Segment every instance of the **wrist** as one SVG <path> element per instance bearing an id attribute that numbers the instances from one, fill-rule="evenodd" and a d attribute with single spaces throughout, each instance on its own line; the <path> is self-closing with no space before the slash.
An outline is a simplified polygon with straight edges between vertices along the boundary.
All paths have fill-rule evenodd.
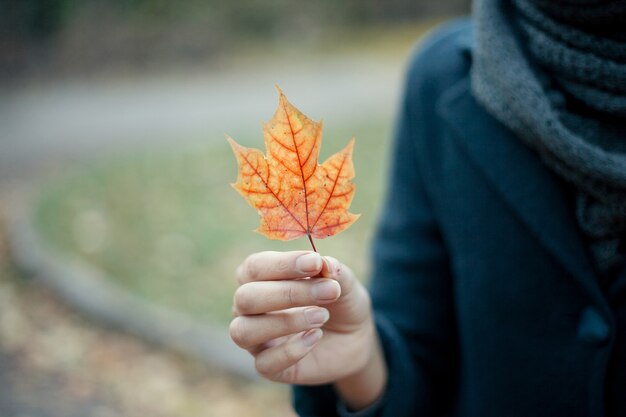
<path id="1" fill-rule="evenodd" d="M 373 322 L 370 321 L 368 341 L 363 345 L 369 347 L 369 355 L 365 355 L 365 359 L 363 365 L 354 372 L 346 376 L 335 381 L 334 386 L 337 392 L 349 409 L 357 411 L 365 408 L 371 405 L 382 396 L 386 386 L 388 375 L 382 347 Z"/>

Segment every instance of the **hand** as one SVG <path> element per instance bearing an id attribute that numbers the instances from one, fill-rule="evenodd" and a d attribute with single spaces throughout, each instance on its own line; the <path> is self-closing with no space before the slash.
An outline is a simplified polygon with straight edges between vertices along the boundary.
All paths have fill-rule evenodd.
<path id="1" fill-rule="evenodd" d="M 362 406 L 374 400 L 382 392 L 386 379 L 386 371 L 372 318 L 369 294 L 350 269 L 332 257 L 322 257 L 315 252 L 298 251 L 294 252 L 262 252 L 251 255 L 238 267 L 236 275 L 240 285 L 234 296 L 234 318 L 230 326 L 230 334 L 235 343 L 253 354 L 258 373 L 269 380 L 293 384 L 313 384 L 334 383 L 340 392 L 348 385 L 346 394 L 349 398 L 357 389 L 359 397 L 372 397 L 364 401 L 348 401 L 349 405 Z M 355 376 L 369 378 L 365 381 L 359 381 L 365 390 L 365 395 L 355 382 Z"/>

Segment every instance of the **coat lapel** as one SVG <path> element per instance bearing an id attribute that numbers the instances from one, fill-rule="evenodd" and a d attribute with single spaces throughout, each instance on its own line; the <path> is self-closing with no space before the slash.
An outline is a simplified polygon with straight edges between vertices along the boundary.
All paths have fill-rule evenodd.
<path id="1" fill-rule="evenodd" d="M 574 278 L 595 300 L 599 304 L 604 304 L 604 299 L 576 222 L 573 206 L 568 203 L 568 197 L 562 182 L 540 161 L 539 157 L 518 139 L 504 126 L 486 112 L 482 106 L 471 95 L 469 78 L 465 78 L 445 92 L 437 104 L 439 113 L 453 130 L 452 134 L 473 161 L 482 171 L 515 213 L 546 248 L 558 259 Z"/>

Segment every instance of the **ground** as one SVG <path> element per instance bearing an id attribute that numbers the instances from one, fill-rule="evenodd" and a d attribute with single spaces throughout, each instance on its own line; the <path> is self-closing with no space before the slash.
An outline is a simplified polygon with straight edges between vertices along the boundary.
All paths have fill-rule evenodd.
<path id="1" fill-rule="evenodd" d="M 147 344 L 132 336 L 95 326 L 61 303 L 53 294 L 32 281 L 19 276 L 10 262 L 6 239 L 6 220 L 0 202 L 0 387 L 0 414 L 4 417 L 117 417 L 152 416 L 156 417 L 231 416 L 262 416 L 283 417 L 294 416 L 289 405 L 287 388 L 267 383 L 248 383 L 234 378 L 206 365 Z"/>

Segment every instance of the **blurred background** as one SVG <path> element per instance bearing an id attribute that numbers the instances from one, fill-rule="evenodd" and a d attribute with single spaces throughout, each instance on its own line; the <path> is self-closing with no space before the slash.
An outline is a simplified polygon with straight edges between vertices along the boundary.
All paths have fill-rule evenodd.
<path id="1" fill-rule="evenodd" d="M 176 348 L 187 337 L 168 334 L 173 343 L 146 339 L 144 329 L 164 327 L 168 320 L 135 320 L 136 311 L 111 302 L 108 309 L 135 323 L 134 331 L 85 306 L 97 304 L 107 311 L 107 301 L 82 285 L 91 278 L 74 265 L 86 265 L 114 289 L 170 315 L 216 329 L 214 348 L 226 333 L 234 284 L 232 271 L 247 254 L 261 250 L 308 249 L 308 241 L 272 242 L 254 233 L 259 217 L 228 185 L 236 179 L 236 163 L 224 138 L 225 132 L 246 146 L 262 147 L 261 123 L 271 117 L 278 102 L 274 84 L 280 85 L 291 102 L 311 118 L 325 120 L 321 161 L 355 137 L 356 195 L 351 210 L 363 217 L 345 233 L 316 243 L 319 251 L 339 258 L 367 280 L 369 244 L 384 191 L 387 153 L 406 60 L 417 41 L 437 24 L 468 12 L 470 0 L 362 0 L 297 2 L 286 0 L 191 0 L 176 2 L 161 0 L 0 0 L 0 388 L 0 417 L 223 416 L 292 416 L 287 388 L 250 379 L 229 368 L 221 355 L 188 355 Z M 75 289 L 70 296 L 49 283 L 55 280 Z M 41 260 L 42 251 L 53 258 L 54 269 Z"/>

